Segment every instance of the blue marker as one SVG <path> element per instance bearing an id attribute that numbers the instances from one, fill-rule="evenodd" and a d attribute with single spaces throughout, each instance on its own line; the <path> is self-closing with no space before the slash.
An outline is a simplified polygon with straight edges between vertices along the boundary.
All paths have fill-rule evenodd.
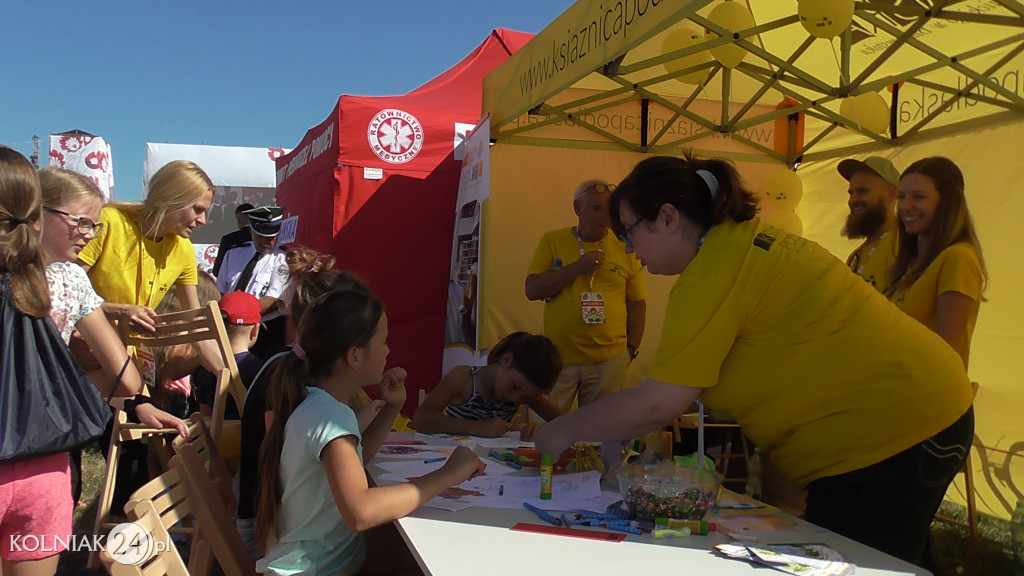
<path id="1" fill-rule="evenodd" d="M 446 457 L 436 457 L 438 458 L 427 459 L 423 461 L 426 464 L 441 462 L 446 460 Z"/>
<path id="2" fill-rule="evenodd" d="M 556 526 L 560 525 L 561 521 L 544 510 L 537 507 L 527 502 L 523 502 L 523 506 L 535 514 L 540 519 Z"/>

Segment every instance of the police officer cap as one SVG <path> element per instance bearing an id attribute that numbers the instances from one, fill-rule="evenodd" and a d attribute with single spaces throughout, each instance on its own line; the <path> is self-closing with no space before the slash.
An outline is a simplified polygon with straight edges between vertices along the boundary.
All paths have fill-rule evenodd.
<path id="1" fill-rule="evenodd" d="M 283 220 L 282 216 L 283 212 L 283 207 L 277 206 L 265 206 L 251 209 L 242 213 L 248 217 L 250 226 L 253 232 L 261 236 L 270 237 L 278 235 L 280 231 Z"/>

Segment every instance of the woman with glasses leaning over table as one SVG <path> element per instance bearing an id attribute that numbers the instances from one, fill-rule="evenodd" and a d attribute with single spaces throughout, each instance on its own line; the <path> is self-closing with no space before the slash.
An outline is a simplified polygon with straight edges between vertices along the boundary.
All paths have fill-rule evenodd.
<path id="1" fill-rule="evenodd" d="M 726 160 L 653 156 L 639 163 L 612 195 L 609 208 L 613 227 L 652 274 L 679 275 L 670 293 L 660 342 L 647 378 L 637 387 L 619 392 L 548 423 L 537 435 L 537 448 L 558 454 L 577 440 L 604 441 L 604 449 L 617 451 L 620 442 L 664 427 L 699 399 L 712 408 L 731 414 L 757 446 L 772 453 L 773 462 L 792 482 L 807 489 L 806 520 L 913 563 L 921 563 L 929 525 L 950 481 L 961 467 L 974 433 L 971 386 L 958 355 L 938 336 L 900 311 L 821 246 L 759 220 L 754 196 L 744 188 L 736 169 Z"/>

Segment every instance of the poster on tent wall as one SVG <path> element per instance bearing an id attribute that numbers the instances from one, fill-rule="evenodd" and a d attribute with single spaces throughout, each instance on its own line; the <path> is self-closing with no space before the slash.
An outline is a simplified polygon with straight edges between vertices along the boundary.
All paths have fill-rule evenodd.
<path id="1" fill-rule="evenodd" d="M 102 137 L 80 134 L 50 134 L 49 165 L 67 169 L 85 176 L 97 184 L 107 202 L 115 200 L 111 149 L 109 145 Z"/>
<path id="2" fill-rule="evenodd" d="M 489 119 L 485 117 L 464 140 L 461 172 L 456 207 L 449 279 L 445 334 L 445 348 L 442 366 L 442 374 L 457 365 L 482 365 L 486 363 L 486 350 L 479 350 L 478 329 L 479 288 L 482 216 L 485 202 L 489 195 Z"/>
<path id="3" fill-rule="evenodd" d="M 238 229 L 234 214 L 235 207 L 243 203 L 249 203 L 255 206 L 274 205 L 276 192 L 276 159 L 291 150 L 282 148 L 267 148 L 147 143 L 146 157 L 144 171 L 144 194 L 148 194 L 148 185 L 151 178 L 162 167 L 173 160 L 189 160 L 201 167 L 211 179 L 215 187 L 211 208 L 207 215 L 207 224 L 197 229 L 191 239 L 196 246 L 200 266 L 207 270 L 206 261 L 212 266 L 220 236 Z"/>

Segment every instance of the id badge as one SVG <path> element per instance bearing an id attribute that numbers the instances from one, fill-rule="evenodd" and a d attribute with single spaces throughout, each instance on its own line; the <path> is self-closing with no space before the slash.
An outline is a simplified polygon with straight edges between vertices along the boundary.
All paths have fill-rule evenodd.
<path id="1" fill-rule="evenodd" d="M 582 316 L 585 324 L 601 324 L 605 322 L 605 307 L 602 293 L 598 292 L 582 292 L 581 297 Z"/>
<path id="2" fill-rule="evenodd" d="M 140 375 L 143 385 L 152 391 L 156 385 L 156 370 L 155 357 L 148 347 L 140 345 L 135 345 L 129 350 L 129 354 L 132 358 Z"/>

